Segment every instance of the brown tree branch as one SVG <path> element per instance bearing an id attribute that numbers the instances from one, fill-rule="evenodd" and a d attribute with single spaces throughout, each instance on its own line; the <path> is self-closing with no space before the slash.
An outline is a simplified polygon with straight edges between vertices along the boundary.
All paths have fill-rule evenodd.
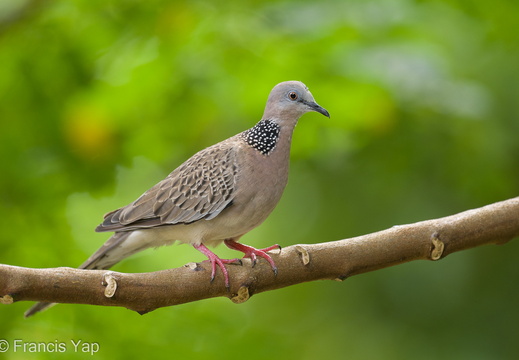
<path id="1" fill-rule="evenodd" d="M 7 304 L 17 301 L 31 300 L 62 303 L 76 303 L 109 306 L 122 306 L 142 314 L 158 308 L 219 296 L 229 297 L 233 302 L 240 303 L 246 301 L 251 295 L 304 282 L 323 279 L 343 280 L 350 276 L 418 259 L 438 260 L 454 252 L 485 244 L 502 244 L 519 235 L 519 197 L 443 218 L 394 227 L 386 230 L 358 237 L 325 243 L 290 246 L 272 256 L 278 267 L 278 276 L 274 275 L 269 264 L 261 259 L 253 269 L 249 260 L 245 259 L 242 265 L 228 265 L 231 282 L 230 292 L 225 288 L 223 278 L 219 271 L 213 284 L 209 281 L 210 269 L 208 262 L 191 263 L 179 268 L 149 273 L 127 274 L 104 270 L 83 270 L 68 268 L 35 269 L 4 265 L 0 265 L 0 302 Z"/>

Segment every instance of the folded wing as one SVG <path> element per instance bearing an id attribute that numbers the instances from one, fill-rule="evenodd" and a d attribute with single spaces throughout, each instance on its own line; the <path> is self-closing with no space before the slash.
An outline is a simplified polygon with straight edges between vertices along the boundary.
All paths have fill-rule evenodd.
<path id="1" fill-rule="evenodd" d="M 185 162 L 171 173 L 163 180 L 147 191 L 135 201 L 126 206 L 106 214 L 103 223 L 97 227 L 95 231 L 127 231 L 164 225 L 187 224 L 204 219 L 209 220 L 215 217 L 226 208 L 231 206 L 236 192 L 236 156 L 235 151 L 232 147 L 224 148 L 216 145 L 199 152 Z"/>

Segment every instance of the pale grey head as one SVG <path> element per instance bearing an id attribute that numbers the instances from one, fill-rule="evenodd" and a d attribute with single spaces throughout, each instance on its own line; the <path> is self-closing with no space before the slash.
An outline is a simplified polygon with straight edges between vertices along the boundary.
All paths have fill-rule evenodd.
<path id="1" fill-rule="evenodd" d="M 283 124 L 284 121 L 295 122 L 304 114 L 311 111 L 315 111 L 324 115 L 330 117 L 328 111 L 316 103 L 312 95 L 304 83 L 297 81 L 287 81 L 277 84 L 272 90 L 268 98 L 264 114 L 262 119 L 269 119 L 277 122 L 281 125 L 294 125 L 292 124 Z"/>

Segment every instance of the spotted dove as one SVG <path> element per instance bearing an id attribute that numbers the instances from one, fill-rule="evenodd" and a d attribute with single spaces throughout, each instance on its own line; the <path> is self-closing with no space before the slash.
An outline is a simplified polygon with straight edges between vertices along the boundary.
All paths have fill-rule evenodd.
<path id="1" fill-rule="evenodd" d="M 229 288 L 229 277 L 225 264 L 236 260 L 222 260 L 205 245 L 218 245 L 223 241 L 228 247 L 242 252 L 255 264 L 258 256 L 269 262 L 274 272 L 278 273 L 276 266 L 268 252 L 280 246 L 275 245 L 265 249 L 256 249 L 238 242 L 243 235 L 262 223 L 277 205 L 287 183 L 288 177 L 290 145 L 294 128 L 301 116 L 307 112 L 315 111 L 329 117 L 329 113 L 315 102 L 312 95 L 303 83 L 296 81 L 287 81 L 276 85 L 270 93 L 262 119 L 254 127 L 198 152 L 132 203 L 105 215 L 104 220 L 95 230 L 99 232 L 115 231 L 106 243 L 81 265 L 80 269 L 107 269 L 127 257 L 148 248 L 171 244 L 176 241 L 190 244 L 207 256 L 212 266 L 211 280 L 215 278 L 216 266 L 220 268 L 224 276 L 225 284 Z M 25 313 L 27 317 L 48 307 L 52 303 L 37 303 Z"/>

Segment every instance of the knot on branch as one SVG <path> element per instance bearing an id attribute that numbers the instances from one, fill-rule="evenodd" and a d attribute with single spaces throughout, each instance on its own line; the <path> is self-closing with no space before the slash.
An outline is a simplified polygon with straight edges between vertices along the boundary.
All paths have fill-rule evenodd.
<path id="1" fill-rule="evenodd" d="M 233 302 L 233 303 L 238 304 L 242 303 L 246 301 L 250 298 L 249 288 L 246 286 L 241 286 L 238 290 L 237 294 L 229 299 Z"/>
<path id="2" fill-rule="evenodd" d="M 114 296 L 117 289 L 117 282 L 113 272 L 108 272 L 103 275 L 102 285 L 106 287 L 104 293 L 105 297 L 110 298 Z"/>
<path id="3" fill-rule="evenodd" d="M 0 297 L 0 304 L 3 304 L 8 305 L 13 303 L 14 301 L 13 297 L 9 295 L 5 295 L 2 297 Z"/>
<path id="4" fill-rule="evenodd" d="M 308 251 L 302 246 L 301 245 L 297 245 L 296 247 L 295 245 L 295 250 L 297 251 L 302 262 L 305 266 L 309 264 L 310 260 L 310 255 Z"/>
<path id="5" fill-rule="evenodd" d="M 439 238 L 439 234 L 438 232 L 434 232 L 431 237 L 432 247 L 432 248 L 430 256 L 431 260 L 435 261 L 440 259 L 443 253 L 445 246 L 445 245 Z"/>

